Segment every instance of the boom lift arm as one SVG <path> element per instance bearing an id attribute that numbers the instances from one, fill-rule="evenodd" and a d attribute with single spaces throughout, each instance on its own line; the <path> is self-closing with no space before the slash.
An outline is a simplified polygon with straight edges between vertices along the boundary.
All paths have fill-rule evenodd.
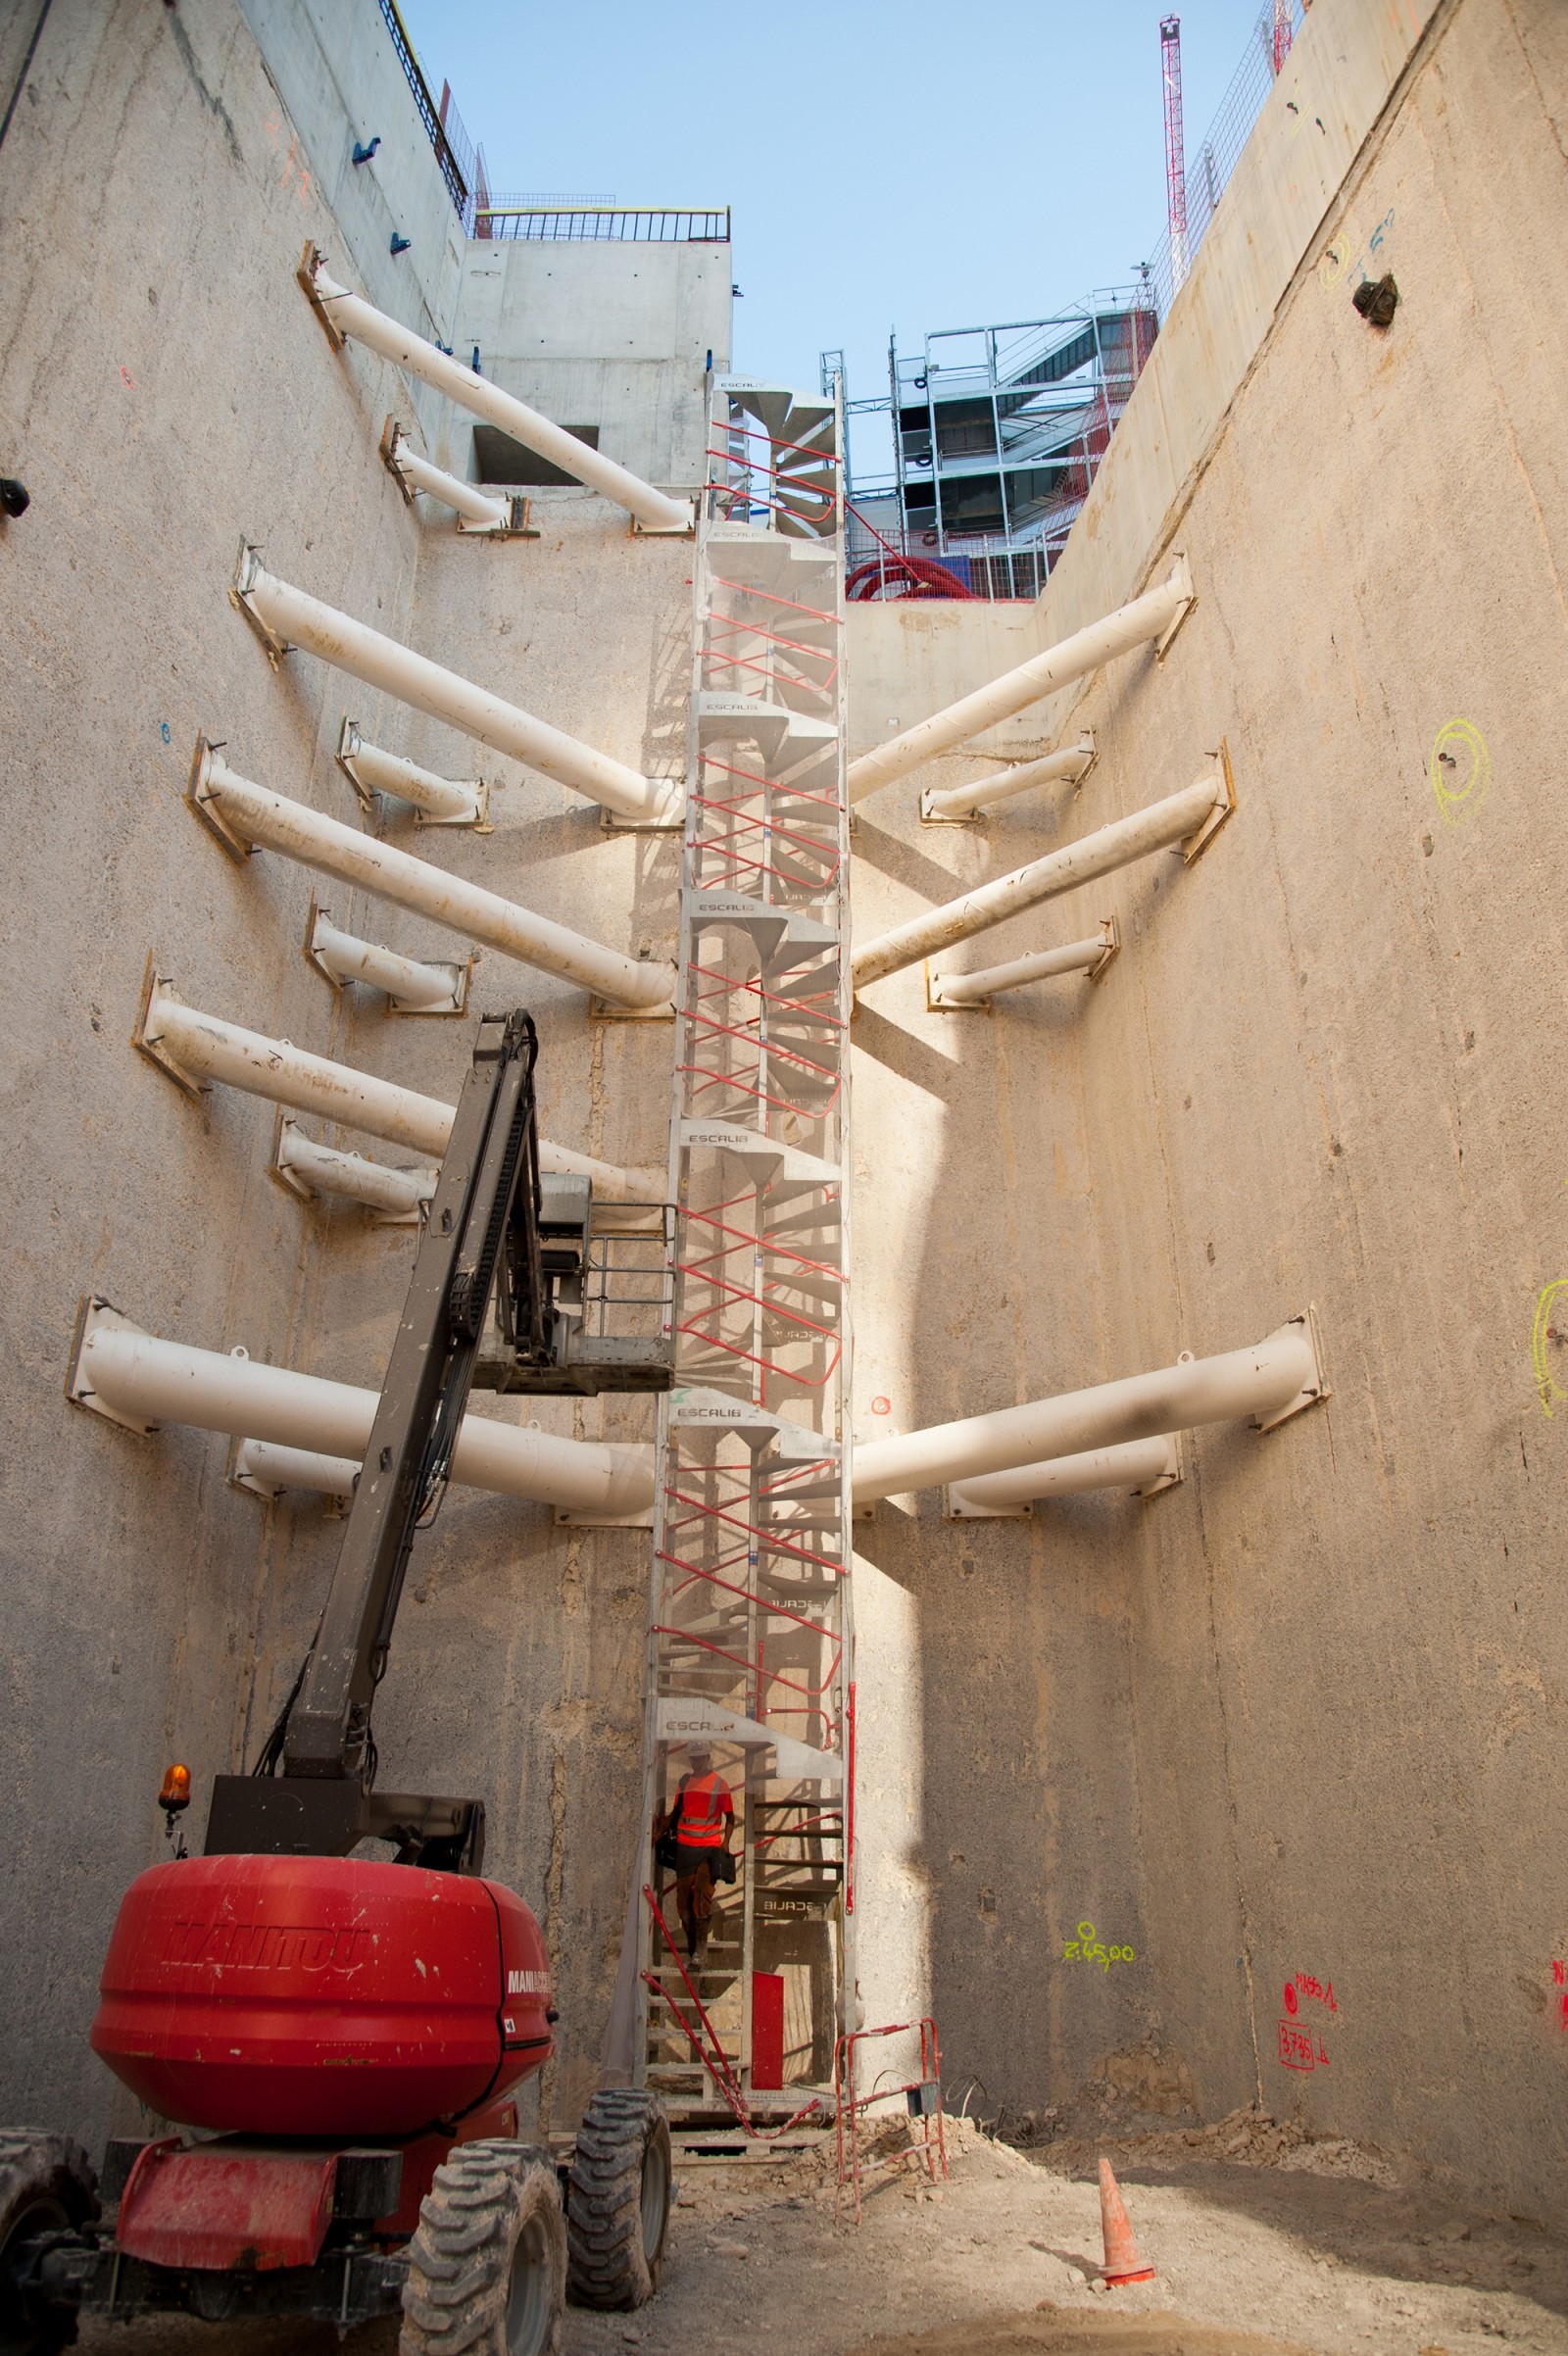
<path id="1" fill-rule="evenodd" d="M 477 1874 L 482 1864 L 485 1815 L 481 1799 L 377 1793 L 371 1718 L 416 1532 L 440 1504 L 495 1291 L 503 1350 L 519 1371 L 549 1363 L 550 1305 L 539 1247 L 540 1185 L 534 1078 L 538 1042 L 531 1017 L 520 1011 L 483 1018 L 414 1270 L 321 1621 L 299 1677 L 252 1774 L 216 1779 L 205 1852 L 343 1855 L 367 1835 L 398 1841 L 400 1861 Z"/>

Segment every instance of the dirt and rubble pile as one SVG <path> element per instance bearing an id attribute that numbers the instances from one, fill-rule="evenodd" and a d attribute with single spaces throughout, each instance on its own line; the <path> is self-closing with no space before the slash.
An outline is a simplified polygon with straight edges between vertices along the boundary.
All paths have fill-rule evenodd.
<path id="1" fill-rule="evenodd" d="M 1346 2138 L 1320 2138 L 1298 2121 L 1282 2120 L 1246 2106 L 1204 2126 L 1093 2134 L 1057 2132 L 1058 2115 L 1050 2111 L 1007 2128 L 1006 2141 L 1064 2175 L 1095 2174 L 1102 2152 L 1118 2165 L 1129 2162 L 1146 2168 L 1184 2167 L 1198 2159 L 1260 2169 L 1275 2169 L 1372 2184 L 1393 2191 L 1399 2182 L 1389 2161 L 1378 2151 Z"/>

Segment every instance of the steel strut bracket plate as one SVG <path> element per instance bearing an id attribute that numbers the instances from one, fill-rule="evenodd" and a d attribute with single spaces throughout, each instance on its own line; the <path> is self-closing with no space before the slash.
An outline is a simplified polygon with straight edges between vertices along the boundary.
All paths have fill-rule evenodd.
<path id="1" fill-rule="evenodd" d="M 1075 795 L 1079 792 L 1098 761 L 1098 746 L 1096 734 L 1092 728 L 1085 727 L 1081 729 L 1077 750 L 1084 756 L 1083 765 L 1070 781 Z"/>
<path id="2" fill-rule="evenodd" d="M 360 751 L 363 740 L 358 723 L 345 713 L 341 722 L 339 738 L 334 755 L 335 761 L 349 781 L 361 805 L 363 813 L 373 815 L 377 800 L 376 791 L 362 781 L 354 765 L 355 758 Z"/>
<path id="3" fill-rule="evenodd" d="M 478 834 L 490 834 L 496 830 L 489 818 L 491 786 L 488 780 L 481 777 L 459 781 L 475 795 L 475 810 L 472 817 L 450 816 L 414 807 L 414 824 L 416 830 L 430 827 L 465 828 Z M 375 831 L 384 835 L 387 796 L 371 797 L 380 803 Z"/>
<path id="4" fill-rule="evenodd" d="M 1034 1506 L 1031 1500 L 1004 1505 L 989 1505 L 969 1502 L 961 1496 L 961 1484 L 950 1484 L 943 1487 L 942 1517 L 944 1521 L 963 1521 L 979 1519 L 1000 1519 L 1012 1520 L 1033 1518 Z"/>
<path id="5" fill-rule="evenodd" d="M 298 279 L 334 349 L 342 350 L 348 340 L 334 323 L 317 286 L 317 273 L 324 261 L 324 256 L 313 241 L 307 239 L 296 273 Z"/>
<path id="6" fill-rule="evenodd" d="M 204 735 L 198 734 L 184 797 L 187 806 L 237 864 L 245 864 L 253 855 L 255 846 L 233 829 L 221 815 L 218 798 L 210 789 L 212 755 L 217 748 Z"/>
<path id="7" fill-rule="evenodd" d="M 1219 763 L 1214 804 L 1194 834 L 1186 838 L 1176 847 L 1185 864 L 1190 866 L 1205 850 L 1237 807 L 1236 789 L 1227 739 L 1222 739 L 1215 758 Z"/>
<path id="8" fill-rule="evenodd" d="M 590 994 L 587 1010 L 589 1022 L 673 1022 L 676 1013 L 673 998 L 650 1006 L 630 1006 Z"/>
<path id="9" fill-rule="evenodd" d="M 1183 1482 L 1185 1465 L 1182 1432 L 1178 1431 L 1166 1436 L 1168 1453 L 1166 1469 L 1152 1481 L 1134 1490 L 1132 1494 L 1142 1498 L 1159 1495 Z"/>
<path id="10" fill-rule="evenodd" d="M 267 1483 L 252 1473 L 239 1470 L 238 1462 L 240 1450 L 248 1444 L 244 1438 L 236 1435 L 230 1437 L 225 1459 L 224 1483 L 229 1487 L 270 1503 L 287 1494 L 282 1485 Z"/>
<path id="11" fill-rule="evenodd" d="M 80 1300 L 65 1386 L 68 1400 L 141 1437 L 151 1435 L 160 1428 L 156 1422 L 129 1416 L 109 1405 L 94 1392 L 81 1362 L 88 1343 L 99 1331 L 120 1331 L 139 1335 L 145 1332 L 99 1295 L 83 1294 Z"/>
<path id="12" fill-rule="evenodd" d="M 554 1525 L 559 1527 L 603 1528 L 652 1530 L 654 1526 L 654 1508 L 651 1501 L 647 1506 L 631 1513 L 619 1515 L 586 1509 L 576 1509 L 558 1506 L 554 1509 Z"/>
<path id="13" fill-rule="evenodd" d="M 657 484 L 652 486 L 673 500 L 689 500 L 688 520 L 682 524 L 661 525 L 647 524 L 634 515 L 629 516 L 629 538 L 691 539 L 696 538 L 700 493 L 689 486 L 669 486 Z"/>
<path id="14" fill-rule="evenodd" d="M 386 468 L 396 484 L 406 506 L 412 510 L 416 510 L 416 492 L 399 463 L 400 446 L 405 437 L 403 427 L 394 415 L 389 413 L 385 418 L 379 444 L 379 454 Z"/>
<path id="15" fill-rule="evenodd" d="M 1101 921 L 1102 938 L 1104 945 L 1101 956 L 1095 964 L 1086 969 L 1088 981 L 1099 982 L 1119 953 L 1121 943 L 1118 920 L 1114 913 Z"/>
<path id="16" fill-rule="evenodd" d="M 472 956 L 463 962 L 444 960 L 427 960 L 435 971 L 449 975 L 452 981 L 452 1004 L 427 1006 L 407 1005 L 390 994 L 384 994 L 383 1016 L 443 1020 L 461 1017 L 466 1013 L 474 959 Z"/>
<path id="17" fill-rule="evenodd" d="M 295 1126 L 296 1116 L 280 1104 L 275 1112 L 271 1153 L 267 1167 L 267 1175 L 302 1203 L 314 1203 L 320 1200 L 317 1191 L 286 1158 L 287 1141 Z"/>
<path id="18" fill-rule="evenodd" d="M 242 533 L 234 577 L 228 592 L 231 603 L 240 611 L 260 639 L 273 667 L 276 668 L 282 658 L 293 650 L 291 643 L 277 637 L 256 611 L 250 600 L 250 590 L 259 563 L 259 550 Z"/>
<path id="19" fill-rule="evenodd" d="M 1303 1326 L 1313 1353 L 1314 1371 L 1312 1381 L 1283 1406 L 1267 1417 L 1253 1419 L 1260 1435 L 1274 1430 L 1281 1424 L 1308 1408 L 1328 1399 L 1333 1396 L 1327 1373 L 1318 1314 L 1315 1303 L 1309 1302 L 1304 1314 L 1289 1322 Z"/>
<path id="20" fill-rule="evenodd" d="M 599 813 L 599 824 L 603 832 L 612 834 L 682 834 L 686 823 L 687 782 L 683 777 L 650 780 L 666 789 L 664 801 L 657 815 L 631 818 L 601 804 Z"/>
<path id="21" fill-rule="evenodd" d="M 239 1493 L 271 1504 L 293 1494 L 285 1484 L 268 1482 L 252 1472 L 239 1470 L 240 1451 L 249 1444 L 246 1439 L 235 1435 L 230 1440 L 226 1457 L 224 1477 L 226 1486 Z M 351 1499 L 347 1497 L 334 1496 L 323 1492 L 315 1492 L 321 1503 L 324 1518 L 338 1520 L 345 1518 Z"/>
<path id="22" fill-rule="evenodd" d="M 149 952 L 136 1022 L 131 1034 L 131 1045 L 194 1101 L 200 1102 L 211 1085 L 185 1070 L 163 1046 L 159 1018 L 160 1005 L 169 1002 L 180 1004 L 168 977 L 157 972 L 156 954 Z"/>
<path id="23" fill-rule="evenodd" d="M 531 502 L 520 494 L 508 492 L 501 486 L 500 495 L 506 499 L 509 509 L 509 519 L 503 523 L 482 524 L 459 515 L 456 527 L 461 536 L 499 542 L 520 539 L 537 540 L 542 536 L 540 528 L 531 525 Z"/>
<path id="24" fill-rule="evenodd" d="M 1189 563 L 1184 551 L 1176 550 L 1173 557 L 1173 568 L 1181 574 L 1184 595 L 1177 612 L 1155 644 L 1155 661 L 1162 661 L 1175 636 L 1198 601 Z"/>
<path id="25" fill-rule="evenodd" d="M 946 1013 L 979 1013 L 990 1014 L 994 1009 L 994 1000 L 989 996 L 979 999 L 959 1002 L 950 1000 L 943 996 L 941 989 L 942 976 L 931 959 L 925 959 L 922 969 L 925 987 L 926 1011 Z"/>

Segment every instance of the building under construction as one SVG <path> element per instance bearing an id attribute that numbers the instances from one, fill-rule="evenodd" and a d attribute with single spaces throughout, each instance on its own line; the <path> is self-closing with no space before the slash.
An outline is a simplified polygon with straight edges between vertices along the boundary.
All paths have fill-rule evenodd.
<path id="1" fill-rule="evenodd" d="M 851 478 L 850 599 L 907 593 L 912 583 L 953 594 L 943 575 L 971 595 L 1009 599 L 1038 597 L 1058 556 L 1158 331 L 1152 294 L 1113 293 L 1054 319 L 927 334 L 920 355 L 903 358 L 890 340 L 888 399 L 848 403 L 852 417 L 881 413 L 892 420 L 893 481 Z M 912 560 L 912 569 L 888 561 L 897 555 Z"/>
<path id="2" fill-rule="evenodd" d="M 1568 1656 L 1554 1598 L 1568 1376 L 1568 1128 L 1552 1076 L 1568 510 L 1561 466 L 1568 43 L 1555 0 L 1324 0 L 1275 18 L 1258 109 L 1172 269 L 1049 321 L 933 336 L 891 362 L 892 480 L 846 481 L 842 382 L 787 387 L 733 372 L 728 213 L 497 198 L 385 0 L 31 0 L 0 25 L 0 200 L 8 224 L 0 462 L 12 980 L 3 1403 L 11 1858 L 2 2123 L 75 2140 L 96 2174 L 0 2214 L 0 2287 L 65 2307 L 165 2282 L 213 2326 L 192 2244 L 106 2239 L 192 2123 L 147 2101 L 94 2024 L 117 1914 L 137 1877 L 226 1857 L 215 1789 L 273 1767 L 371 1461 L 371 1435 L 487 1016 L 526 1008 L 537 1030 L 538 1230 L 555 1338 L 522 1379 L 505 1312 L 472 1337 L 472 1390 L 384 1626 L 348 1780 L 413 1873 L 474 1867 L 471 1828 L 374 1795 L 483 1792 L 484 1875 L 537 1916 L 552 1994 L 548 2055 L 472 2140 L 563 2156 L 603 2087 L 659 2095 L 694 2156 L 828 2149 L 861 2098 L 936 2112 L 1204 2126 L 1246 2112 L 1507 2219 L 1551 2220 L 1562 2200 L 1568 1902 L 1550 1837 Z M 350 2322 L 400 2298 L 394 2199 L 354 2137 L 312 2196 Z M 735 1807 L 734 1866 L 696 1943 L 654 1833 L 706 1754 Z M 214 2000 L 283 1952 L 228 1911 Z M 354 2002 L 358 1949 L 320 1946 L 320 2018 Z M 171 1934 L 159 1969 L 203 1969 L 202 1924 Z M 326 1933 L 274 1925 L 300 1973 Z"/>

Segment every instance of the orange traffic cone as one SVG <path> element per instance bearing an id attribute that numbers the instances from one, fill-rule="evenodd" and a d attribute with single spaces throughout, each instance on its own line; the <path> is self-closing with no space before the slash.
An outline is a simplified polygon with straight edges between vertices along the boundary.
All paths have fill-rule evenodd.
<path id="1" fill-rule="evenodd" d="M 1109 2162 L 1102 2156 L 1099 2163 L 1101 2201 L 1104 2257 L 1102 2271 L 1104 2282 L 1110 2286 L 1155 2280 L 1155 2270 L 1148 2264 L 1139 2248 L 1131 2222 Z"/>

